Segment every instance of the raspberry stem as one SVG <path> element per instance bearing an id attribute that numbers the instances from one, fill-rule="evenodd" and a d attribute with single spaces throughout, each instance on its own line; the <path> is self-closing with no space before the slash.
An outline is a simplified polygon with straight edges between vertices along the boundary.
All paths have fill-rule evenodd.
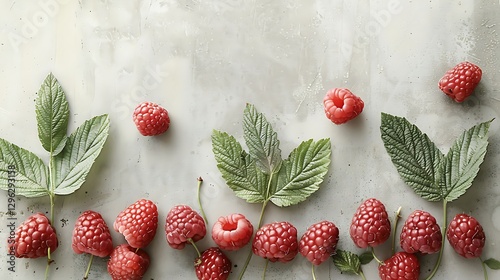
<path id="1" fill-rule="evenodd" d="M 397 225 L 401 216 L 400 214 L 401 212 L 402 207 L 401 206 L 397 209 L 396 214 L 394 220 L 394 224 L 392 240 L 392 248 L 391 250 L 393 256 L 395 253 L 396 239 Z"/>
<path id="2" fill-rule="evenodd" d="M 201 257 L 201 254 L 195 243 L 192 239 L 193 238 L 188 238 L 187 240 L 194 248 L 197 253 L 198 257 Z"/>
<path id="3" fill-rule="evenodd" d="M 366 278 L 362 270 L 360 268 L 359 274 L 363 280 L 366 280 Z"/>
<path id="4" fill-rule="evenodd" d="M 91 254 L 90 257 L 88 265 L 84 275 L 83 280 L 87 280 L 93 260 L 94 255 Z"/>
<path id="5" fill-rule="evenodd" d="M 485 263 L 482 259 L 481 257 L 477 258 L 481 261 L 481 263 L 484 275 L 484 279 L 487 280 L 488 280 L 487 268 L 486 267 Z"/>
<path id="6" fill-rule="evenodd" d="M 371 252 L 373 257 L 377 262 L 378 264 L 383 265 L 384 265 L 384 261 L 383 263 L 380 259 L 378 259 L 376 255 L 373 247 L 369 247 L 371 248 Z"/>
<path id="7" fill-rule="evenodd" d="M 439 268 L 443 253 L 446 240 L 447 217 L 447 201 L 443 199 L 443 217 L 442 236 L 442 242 L 438 257 L 438 258 L 433 269 L 431 273 L 425 280 L 429 280 L 433 278 Z"/>
<path id="8" fill-rule="evenodd" d="M 313 263 L 311 271 L 313 280 L 316 280 L 315 271 L 315 266 Z"/>
<path id="9" fill-rule="evenodd" d="M 262 280 L 266 280 L 265 279 L 266 274 L 269 261 L 267 258 L 266 260 L 263 272 Z"/>

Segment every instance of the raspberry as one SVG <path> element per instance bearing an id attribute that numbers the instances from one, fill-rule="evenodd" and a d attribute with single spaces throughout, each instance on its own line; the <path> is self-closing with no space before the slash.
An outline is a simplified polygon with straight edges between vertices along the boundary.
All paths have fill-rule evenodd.
<path id="1" fill-rule="evenodd" d="M 389 238 L 391 230 L 390 222 L 384 205 L 378 200 L 374 198 L 370 198 L 360 205 L 352 219 L 350 229 L 350 235 L 356 246 L 360 248 L 367 248 L 368 246 L 375 247 L 385 242 Z"/>
<path id="2" fill-rule="evenodd" d="M 319 265 L 329 258 L 330 256 L 334 254 L 339 238 L 339 230 L 334 223 L 327 221 L 324 221 L 311 225 L 303 235 L 300 240 L 299 245 L 299 252 L 310 261 L 313 265 Z"/>
<path id="3" fill-rule="evenodd" d="M 212 229 L 212 238 L 219 247 L 224 250 L 237 250 L 241 248 L 247 244 L 250 240 L 252 236 L 253 232 L 253 227 L 251 223 L 246 219 L 244 215 L 240 214 L 234 214 L 224 217 L 220 217 L 214 225 Z"/>
<path id="4" fill-rule="evenodd" d="M 441 230 L 434 217 L 428 212 L 420 210 L 415 210 L 406 220 L 400 236 L 400 244 L 403 250 L 409 253 L 413 253 L 420 252 L 424 254 L 430 254 L 438 252 L 440 250 L 442 243 L 442 235 Z"/>
<path id="5" fill-rule="evenodd" d="M 124 235 L 125 238 L 129 245 L 134 248 L 144 248 L 152 241 L 156 233 L 158 222 L 158 213 L 157 206 L 152 201 L 145 199 L 140 199 L 121 212 L 117 217 L 114 223 L 114 230 Z"/>
<path id="6" fill-rule="evenodd" d="M 111 235 L 107 225 L 100 214 L 94 211 L 89 210 L 82 213 L 77 220 L 73 231 L 72 244 L 72 248 L 76 254 L 86 253 L 101 257 L 107 257 L 113 250 L 113 244 Z"/>
<path id="7" fill-rule="evenodd" d="M 476 65 L 469 62 L 461 62 L 453 68 L 447 71 L 438 83 L 439 87 L 444 93 L 457 102 L 463 102 L 467 97 L 471 95 L 475 88 L 479 83 L 481 79 L 482 75 L 482 70 Z"/>
<path id="8" fill-rule="evenodd" d="M 206 234 L 206 227 L 204 219 L 190 207 L 186 205 L 177 205 L 170 210 L 167 215 L 165 229 L 167 242 L 173 249 L 183 249 L 188 241 L 196 242 L 204 238 Z"/>
<path id="9" fill-rule="evenodd" d="M 485 235 L 482 227 L 474 217 L 464 214 L 458 214 L 453 218 L 448 227 L 446 234 L 448 240 L 450 244 L 458 254 L 466 258 L 473 258 L 480 257 L 483 248 L 485 244 Z"/>
<path id="10" fill-rule="evenodd" d="M 258 231 L 257 231 L 252 244 L 252 249 L 253 253 L 270 261 L 273 262 L 279 261 L 285 263 L 294 259 L 298 252 L 297 230 L 293 225 L 287 222 L 276 222 L 262 226 Z"/>
<path id="11" fill-rule="evenodd" d="M 200 280 L 226 280 L 231 272 L 231 262 L 227 256 L 217 247 L 211 247 L 203 252 L 201 256 L 196 259 L 194 264 L 197 277 Z"/>
<path id="12" fill-rule="evenodd" d="M 152 136 L 161 134 L 167 131 L 169 127 L 170 123 L 170 119 L 167 110 L 157 104 L 150 102 L 143 102 L 136 107 L 133 113 L 133 120 L 137 128 L 142 135 L 147 136 Z"/>
<path id="13" fill-rule="evenodd" d="M 127 244 L 123 244 L 116 247 L 112 252 L 109 260 L 107 266 L 107 270 L 113 280 L 141 280 L 143 276 L 146 272 L 149 267 L 150 263 L 150 257 L 144 250 L 140 249 L 136 249 L 132 247 Z"/>
<path id="14" fill-rule="evenodd" d="M 404 252 L 399 252 L 394 255 L 388 259 L 382 264 L 378 266 L 380 279 L 385 280 L 417 280 L 419 276 L 420 272 L 420 265 L 416 256 L 412 254 Z"/>
<path id="15" fill-rule="evenodd" d="M 41 213 L 36 213 L 31 216 L 18 227 L 15 232 L 14 255 L 18 258 L 33 258 L 44 257 L 48 255 L 49 247 L 52 254 L 58 247 L 58 239 L 55 230 L 51 225 L 47 217 Z"/>
<path id="16" fill-rule="evenodd" d="M 364 107 L 364 102 L 357 96 L 352 93 L 349 89 L 341 88 L 335 88 L 328 91 L 323 100 L 325 114 L 333 123 L 337 124 L 342 124 L 354 118 L 362 112 Z"/>

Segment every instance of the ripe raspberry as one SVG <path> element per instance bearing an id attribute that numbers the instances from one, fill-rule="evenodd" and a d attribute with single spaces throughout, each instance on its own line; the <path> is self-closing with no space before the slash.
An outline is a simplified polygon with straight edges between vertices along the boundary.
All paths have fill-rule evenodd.
<path id="1" fill-rule="evenodd" d="M 482 76 L 482 70 L 476 65 L 469 62 L 461 62 L 453 68 L 447 71 L 444 75 L 440 80 L 438 85 L 441 90 L 447 95 L 457 102 L 463 102 L 473 91 L 480 81 Z"/>
<path id="2" fill-rule="evenodd" d="M 100 214 L 91 210 L 89 210 L 82 213 L 77 220 L 73 231 L 72 244 L 72 248 L 76 254 L 86 253 L 101 257 L 107 257 L 113 250 L 113 244 L 111 235 L 107 225 Z"/>
<path id="3" fill-rule="evenodd" d="M 253 253 L 270 261 L 273 262 L 279 261 L 285 263 L 294 259 L 298 252 L 297 230 L 293 225 L 287 222 L 276 222 L 262 226 L 258 231 L 257 231 L 252 244 L 252 249 Z"/>
<path id="4" fill-rule="evenodd" d="M 114 230 L 124 235 L 125 238 L 129 245 L 134 248 L 144 248 L 152 241 L 156 233 L 158 222 L 158 213 L 157 206 L 152 201 L 145 199 L 140 199 L 121 212 L 117 217 L 114 223 Z"/>
<path id="5" fill-rule="evenodd" d="M 58 247 L 58 242 L 57 235 L 54 228 L 51 225 L 47 217 L 41 213 L 36 213 L 31 216 L 18 227 L 15 232 L 14 255 L 18 258 L 34 258 L 43 257 L 48 255 L 49 247 L 52 254 Z"/>
<path id="6" fill-rule="evenodd" d="M 384 264 L 378 266 L 380 279 L 385 280 L 417 280 L 419 276 L 420 272 L 420 265 L 417 258 L 414 254 L 403 252 L 399 252 L 394 255 L 388 259 L 384 261 Z"/>
<path id="7" fill-rule="evenodd" d="M 324 221 L 311 225 L 303 235 L 300 240 L 299 245 L 299 252 L 305 257 L 314 265 L 319 265 L 329 258 L 330 256 L 334 254 L 339 238 L 339 230 L 334 223 L 327 221 Z"/>
<path id="8" fill-rule="evenodd" d="M 346 122 L 354 118 L 362 112 L 364 107 L 364 102 L 357 96 L 353 94 L 350 90 L 343 88 L 335 88 L 328 91 L 323 100 L 324 106 L 324 110 L 327 117 L 329 119 L 336 124 L 341 124 Z"/>
<path id="9" fill-rule="evenodd" d="M 360 205 L 352 219 L 350 229 L 350 235 L 356 246 L 360 248 L 367 248 L 368 246 L 375 247 L 385 242 L 389 238 L 391 230 L 390 222 L 384 205 L 378 200 L 374 198 L 370 198 Z"/>
<path id="10" fill-rule="evenodd" d="M 413 253 L 420 252 L 424 254 L 430 254 L 438 252 L 440 250 L 442 243 L 442 235 L 441 230 L 434 217 L 428 212 L 420 210 L 415 210 L 406 220 L 400 236 L 400 244 L 403 250 L 409 253 Z"/>
<path id="11" fill-rule="evenodd" d="M 446 235 L 450 244 L 458 254 L 466 258 L 473 258 L 480 257 L 483 248 L 485 244 L 485 235 L 482 227 L 474 217 L 464 214 L 457 214 L 450 223 Z"/>
<path id="12" fill-rule="evenodd" d="M 183 249 L 188 241 L 196 242 L 202 239 L 206 234 L 206 227 L 204 219 L 190 207 L 186 205 L 177 205 L 170 210 L 167 215 L 165 229 L 167 242 L 173 249 Z"/>
<path id="13" fill-rule="evenodd" d="M 202 253 L 201 257 L 196 258 L 194 263 L 196 275 L 199 280 L 226 280 L 231 272 L 231 262 L 227 256 L 217 247 L 211 247 Z"/>
<path id="14" fill-rule="evenodd" d="M 137 249 L 133 248 L 127 244 L 123 244 L 116 247 L 112 252 L 109 260 L 107 266 L 107 270 L 113 280 L 141 280 L 143 276 L 146 272 L 150 264 L 150 258 L 146 251 L 141 249 Z"/>
<path id="15" fill-rule="evenodd" d="M 150 102 L 143 102 L 136 107 L 133 113 L 133 119 L 136 126 L 140 133 L 145 136 L 152 136 L 161 134 L 167 131 L 169 127 L 170 123 L 170 119 L 167 110 L 160 106 L 154 103 Z"/>
<path id="16" fill-rule="evenodd" d="M 247 244 L 250 240 L 252 236 L 253 232 L 253 227 L 251 223 L 246 219 L 244 215 L 240 214 L 234 214 L 224 217 L 220 217 L 214 225 L 212 229 L 212 238 L 219 247 L 224 250 L 237 250 L 241 248 Z"/>

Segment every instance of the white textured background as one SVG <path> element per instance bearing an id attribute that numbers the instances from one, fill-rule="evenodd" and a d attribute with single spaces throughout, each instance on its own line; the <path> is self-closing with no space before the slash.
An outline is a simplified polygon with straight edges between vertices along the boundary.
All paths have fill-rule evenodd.
<path id="1" fill-rule="evenodd" d="M 442 221 L 441 204 L 429 203 L 416 196 L 401 180 L 384 149 L 379 132 L 381 111 L 403 116 L 417 125 L 445 152 L 461 132 L 478 123 L 494 118 L 488 152 L 479 174 L 468 193 L 449 205 L 449 218 L 460 212 L 472 214 L 483 224 L 487 237 L 483 258 L 500 258 L 500 164 L 499 23 L 499 1 L 413 1 L 251 0 L 166 0 L 162 1 L 64 0 L 15 1 L 3 0 L 0 4 L 0 137 L 47 158 L 38 141 L 34 109 L 35 94 L 46 75 L 52 71 L 65 89 L 71 110 L 70 131 L 92 116 L 108 112 L 111 119 L 110 136 L 87 181 L 76 194 L 56 199 L 56 223 L 60 244 L 53 256 L 52 279 L 81 279 L 89 257 L 73 254 L 71 247 L 71 235 L 75 219 L 83 210 L 92 209 L 101 212 L 109 226 L 120 211 L 139 198 L 148 198 L 159 204 L 160 220 L 157 236 L 148 249 L 152 262 L 145 279 L 196 279 L 192 267 L 195 250 L 176 251 L 167 245 L 163 229 L 167 211 L 176 204 L 189 204 L 196 208 L 196 178 L 201 175 L 205 179 L 202 196 L 209 221 L 234 212 L 242 212 L 256 225 L 260 206 L 247 204 L 233 195 L 219 175 L 211 149 L 211 129 L 220 129 L 242 139 L 242 115 L 246 102 L 253 103 L 269 120 L 278 133 L 284 157 L 304 139 L 329 137 L 332 141 L 332 165 L 322 188 L 303 204 L 285 209 L 269 208 L 264 222 L 287 220 L 293 223 L 301 235 L 310 224 L 325 219 L 335 222 L 341 230 L 340 248 L 358 252 L 348 235 L 349 221 L 360 202 L 372 196 L 383 201 L 391 215 L 401 205 L 403 218 L 416 209 L 426 209 Z M 475 94 L 461 105 L 451 101 L 437 88 L 437 82 L 446 70 L 465 59 L 482 66 L 483 79 Z M 357 119 L 342 126 L 334 126 L 324 115 L 321 102 L 326 90 L 333 87 L 348 87 L 365 101 L 365 110 Z M 169 110 L 172 122 L 170 130 L 162 136 L 151 138 L 141 137 L 130 118 L 133 108 L 144 100 L 160 103 Z M 442 267 L 434 279 L 481 279 L 482 271 L 479 261 L 460 258 L 447 244 Z M 6 253 L 0 255 L 0 279 L 42 279 L 46 260 L 16 260 L 16 273 L 7 272 Z M 290 264 L 269 264 L 267 279 L 310 279 L 310 264 L 300 255 Z M 48 199 L 28 199 L 18 196 L 17 211 L 18 224 L 34 211 L 49 211 Z M 341 275 L 330 261 L 316 269 L 318 279 L 356 279 L 356 276 Z M 264 261 L 254 256 L 244 279 L 260 279 Z M 96 259 L 91 272 L 91 279 L 108 279 L 105 260 Z M 239 273 L 249 248 L 228 255 L 234 263 L 232 279 Z M 422 258 L 422 276 L 427 276 L 437 255 Z M 376 263 L 363 266 L 367 279 L 377 279 Z M 0 217 L 0 240 L 6 240 L 8 233 L 6 216 Z M 0 192 L 0 213 L 6 213 L 7 192 Z M 382 259 L 389 256 L 388 245 L 375 250 Z M 208 236 L 199 245 L 202 249 L 214 244 Z M 120 235 L 113 233 L 115 245 L 125 242 Z M 490 279 L 500 279 L 500 273 L 489 270 Z"/>

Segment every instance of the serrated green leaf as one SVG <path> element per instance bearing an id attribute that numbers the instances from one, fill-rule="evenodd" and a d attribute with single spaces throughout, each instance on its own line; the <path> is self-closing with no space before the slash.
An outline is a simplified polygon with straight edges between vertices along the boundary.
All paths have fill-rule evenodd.
<path id="1" fill-rule="evenodd" d="M 264 115 L 258 112 L 253 105 L 247 104 L 244 113 L 243 124 L 244 138 L 249 150 L 248 152 L 255 161 L 257 167 L 261 169 L 264 173 L 269 175 L 278 171 L 280 168 L 282 160 L 281 155 L 281 151 L 279 148 L 279 141 L 277 137 L 277 134 L 267 120 Z"/>
<path id="2" fill-rule="evenodd" d="M 444 156 L 427 135 L 421 132 L 418 127 L 410 123 L 404 118 L 393 116 L 382 112 L 381 121 L 381 136 L 385 147 L 402 179 L 419 195 L 423 198 L 429 201 L 440 201 L 444 199 L 440 190 L 437 184 L 438 169 Z"/>
<path id="3" fill-rule="evenodd" d="M 490 258 L 484 261 L 484 262 L 490 269 L 495 270 L 500 270 L 500 261 L 497 260 L 492 258 Z"/>
<path id="4" fill-rule="evenodd" d="M 448 203 L 462 196 L 472 184 L 473 181 L 479 171 L 480 165 L 483 161 L 487 150 L 488 142 L 488 132 L 491 120 L 477 125 L 464 132 L 456 140 L 445 157 L 439 169 L 438 184 L 441 190 L 442 196 Z"/>
<path id="5" fill-rule="evenodd" d="M 318 190 L 320 185 L 323 181 L 329 167 L 330 163 L 331 148 L 330 139 L 321 139 L 315 142 L 311 139 L 301 143 L 297 148 L 292 151 L 288 159 L 284 160 L 281 168 L 278 174 L 277 184 L 271 186 L 270 192 L 270 200 L 274 204 L 280 207 L 284 207 L 297 204 L 303 201 L 313 193 Z"/>
<path id="6" fill-rule="evenodd" d="M 41 159 L 34 154 L 3 139 L 0 139 L 0 188 L 4 190 L 15 188 L 16 195 L 28 197 L 39 197 L 48 195 L 48 169 Z"/>
<path id="7" fill-rule="evenodd" d="M 360 274 L 361 270 L 361 263 L 359 257 L 355 254 L 351 252 L 342 250 L 337 250 L 335 255 L 332 256 L 333 262 L 336 267 L 342 272 L 351 273 L 358 275 Z"/>
<path id="8" fill-rule="evenodd" d="M 256 167 L 255 161 L 245 152 L 235 138 L 224 132 L 214 130 L 212 136 L 212 143 L 213 151 L 217 164 L 217 166 L 227 184 L 235 193 L 237 197 L 244 199 L 250 203 L 261 203 L 265 201 L 265 197 L 268 175 L 264 174 L 260 169 Z"/>
<path id="9" fill-rule="evenodd" d="M 360 264 L 365 265 L 371 262 L 374 258 L 373 254 L 370 252 L 366 252 L 359 255 Z"/>
<path id="10" fill-rule="evenodd" d="M 88 174 L 95 160 L 100 153 L 108 136 L 109 126 L 109 120 L 108 115 L 100 115 L 86 121 L 73 133 L 69 137 L 65 147 L 61 153 L 54 158 L 55 184 L 56 188 L 54 193 L 58 195 L 68 195 L 78 190 L 85 181 Z"/>
<path id="11" fill-rule="evenodd" d="M 37 124 L 38 126 L 38 135 L 44 149 L 51 153 L 54 156 L 60 153 L 66 144 L 67 138 L 67 131 L 69 116 L 69 106 L 62 88 L 51 72 L 46 78 L 40 88 L 35 104 Z"/>

